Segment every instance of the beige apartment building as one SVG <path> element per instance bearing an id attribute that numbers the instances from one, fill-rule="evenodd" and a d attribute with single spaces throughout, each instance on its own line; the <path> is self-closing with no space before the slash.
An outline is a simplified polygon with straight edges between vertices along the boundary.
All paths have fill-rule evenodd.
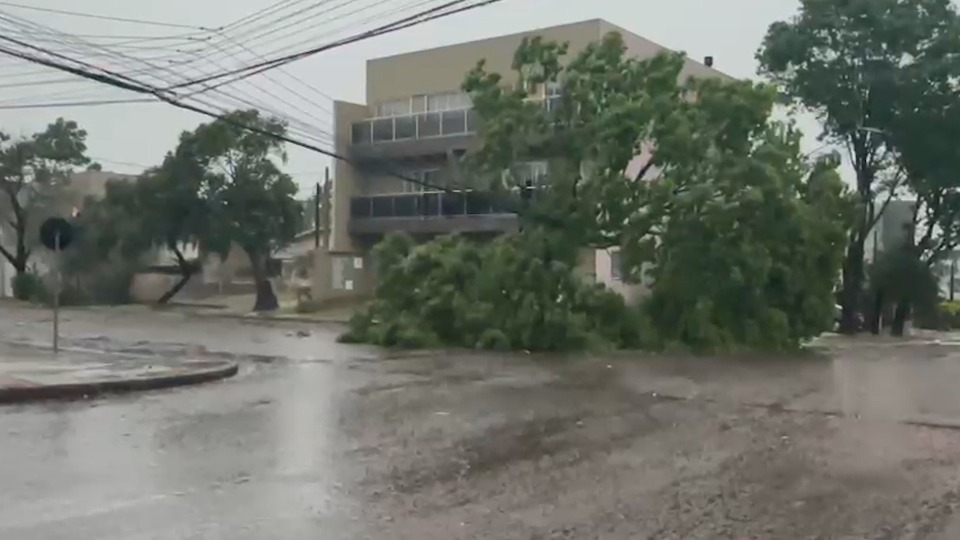
<path id="1" fill-rule="evenodd" d="M 331 204 L 330 253 L 344 260 L 333 262 L 332 288 L 353 290 L 372 280 L 364 277 L 363 255 L 388 232 L 403 231 L 423 239 L 450 233 L 489 236 L 517 229 L 517 218 L 478 194 L 436 191 L 398 177 L 416 178 L 432 185 L 463 186 L 467 181 L 458 175 L 458 158 L 478 144 L 477 121 L 469 96 L 460 89 L 466 73 L 481 59 L 486 59 L 488 70 L 510 77 L 514 52 L 524 37 L 541 36 L 545 39 L 569 43 L 572 55 L 614 30 L 622 34 L 631 55 L 648 58 L 666 49 L 604 20 L 597 19 L 376 59 L 366 62 L 366 103 L 334 102 L 335 152 L 350 159 L 336 161 Z M 595 277 L 630 296 L 634 295 L 621 284 L 609 252 L 602 252 L 589 257 L 586 264 Z M 683 76 L 724 76 L 704 63 L 688 60 Z M 520 165 L 532 181 L 546 173 L 546 164 L 540 161 Z M 540 96 L 549 108 L 552 89 L 546 88 Z"/>

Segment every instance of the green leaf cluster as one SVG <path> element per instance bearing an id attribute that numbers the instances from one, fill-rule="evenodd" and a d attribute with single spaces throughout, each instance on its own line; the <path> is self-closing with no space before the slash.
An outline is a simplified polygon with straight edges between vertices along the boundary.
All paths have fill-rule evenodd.
<path id="1" fill-rule="evenodd" d="M 354 317 L 343 340 L 366 342 L 384 346 L 413 348 L 441 346 L 504 350 L 552 351 L 604 347 L 639 347 L 647 337 L 638 311 L 627 308 L 620 296 L 586 280 L 574 271 L 574 259 L 559 256 L 544 236 L 529 233 L 500 237 L 490 242 L 482 243 L 455 236 L 442 237 L 419 246 L 408 235 L 390 235 L 376 248 L 375 255 L 381 278 L 374 302 Z"/>
<path id="2" fill-rule="evenodd" d="M 549 162 L 549 176 L 529 203 L 518 206 L 523 231 L 482 246 L 449 237 L 419 247 L 393 238 L 383 246 L 382 284 L 371 310 L 354 321 L 352 338 L 383 344 L 488 346 L 549 350 L 584 347 L 594 340 L 621 347 L 680 345 L 702 351 L 743 348 L 771 350 L 792 349 L 831 325 L 834 305 L 833 291 L 840 269 L 853 208 L 832 156 L 811 162 L 800 151 L 800 134 L 793 126 L 770 119 L 778 95 L 772 88 L 747 82 L 683 79 L 684 57 L 679 54 L 661 54 L 643 61 L 630 56 L 620 34 L 612 33 L 567 60 L 567 46 L 530 38 L 517 49 L 512 77 L 486 72 L 482 61 L 468 74 L 464 88 L 471 93 L 481 124 L 482 144 L 467 159 L 479 187 L 509 195 L 518 186 L 513 171 L 523 161 L 542 160 Z M 626 309 L 614 293 L 584 282 L 574 271 L 578 252 L 588 248 L 620 247 L 629 281 L 645 283 L 650 293 L 639 310 Z M 530 97 L 530 90 L 545 83 L 561 91 L 550 106 Z M 483 338 L 491 327 L 497 339 Z"/>

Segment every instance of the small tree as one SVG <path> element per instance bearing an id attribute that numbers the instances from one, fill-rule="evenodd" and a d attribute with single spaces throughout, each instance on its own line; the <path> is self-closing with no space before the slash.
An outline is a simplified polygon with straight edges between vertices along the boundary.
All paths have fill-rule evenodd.
<path id="1" fill-rule="evenodd" d="M 208 222 L 202 240 L 207 248 L 226 255 L 233 243 L 242 248 L 249 258 L 256 288 L 255 311 L 276 310 L 278 302 L 268 276 L 268 262 L 272 254 L 292 241 L 301 228 L 302 208 L 296 199 L 297 187 L 290 176 L 283 173 L 278 164 L 286 161 L 283 143 L 278 137 L 286 133 L 286 125 L 278 119 L 263 117 L 256 111 L 235 111 L 222 119 L 198 127 L 189 137 L 193 153 L 192 161 L 204 171 L 200 192 L 205 204 Z"/>
<path id="2" fill-rule="evenodd" d="M 80 243 L 68 254 L 69 267 L 80 273 L 95 271 L 105 263 L 141 265 L 143 257 L 164 249 L 174 256 L 181 278 L 157 300 L 159 304 L 166 303 L 181 290 L 198 270 L 197 261 L 187 260 L 183 252 L 184 246 L 195 243 L 202 237 L 206 221 L 206 203 L 197 195 L 203 174 L 184 174 L 182 168 L 190 164 L 179 161 L 183 158 L 173 153 L 165 158 L 163 165 L 148 171 L 134 182 L 110 181 L 102 199 L 88 201 L 78 222 L 81 228 Z"/>
<path id="3" fill-rule="evenodd" d="M 0 132 L 0 214 L 4 219 L 3 227 L 8 226 L 13 235 L 13 247 L 0 243 L 0 253 L 14 268 L 18 276 L 26 272 L 33 249 L 32 240 L 43 213 L 43 208 L 52 202 L 57 188 L 65 183 L 72 167 L 85 165 L 90 161 L 84 154 L 86 150 L 86 133 L 74 122 L 60 118 L 44 130 L 28 138 L 14 139 Z"/>

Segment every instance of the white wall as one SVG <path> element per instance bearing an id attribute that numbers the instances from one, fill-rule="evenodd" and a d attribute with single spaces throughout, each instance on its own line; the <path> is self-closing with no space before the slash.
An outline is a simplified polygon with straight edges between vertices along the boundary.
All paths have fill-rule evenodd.
<path id="1" fill-rule="evenodd" d="M 15 273 L 13 266 L 8 263 L 5 258 L 0 261 L 0 298 L 12 297 L 12 290 L 11 281 Z"/>
<path id="2" fill-rule="evenodd" d="M 596 250 L 595 261 L 595 270 L 597 282 L 603 284 L 609 289 L 622 295 L 628 305 L 636 305 L 646 296 L 649 291 L 645 277 L 639 284 L 625 283 L 621 277 L 615 277 L 613 270 L 613 253 L 619 250 L 619 248 Z"/>

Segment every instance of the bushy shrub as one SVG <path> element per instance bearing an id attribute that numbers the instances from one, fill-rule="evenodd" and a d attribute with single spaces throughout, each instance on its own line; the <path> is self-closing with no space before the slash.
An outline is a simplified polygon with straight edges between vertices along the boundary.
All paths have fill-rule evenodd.
<path id="1" fill-rule="evenodd" d="M 18 274 L 12 278 L 12 286 L 14 297 L 19 300 L 30 301 L 34 301 L 43 294 L 43 284 L 41 278 L 33 272 L 25 272 Z"/>
<path id="2" fill-rule="evenodd" d="M 552 244 L 548 238 L 532 234 L 502 236 L 485 244 L 450 235 L 419 246 L 407 235 L 390 235 L 375 249 L 380 281 L 373 301 L 353 318 L 342 341 L 371 343 L 383 346 L 416 348 L 446 346 L 501 350 L 553 351 L 599 347 L 638 347 L 644 343 L 643 324 L 639 313 L 627 307 L 620 296 L 575 274 L 575 252 Z"/>

